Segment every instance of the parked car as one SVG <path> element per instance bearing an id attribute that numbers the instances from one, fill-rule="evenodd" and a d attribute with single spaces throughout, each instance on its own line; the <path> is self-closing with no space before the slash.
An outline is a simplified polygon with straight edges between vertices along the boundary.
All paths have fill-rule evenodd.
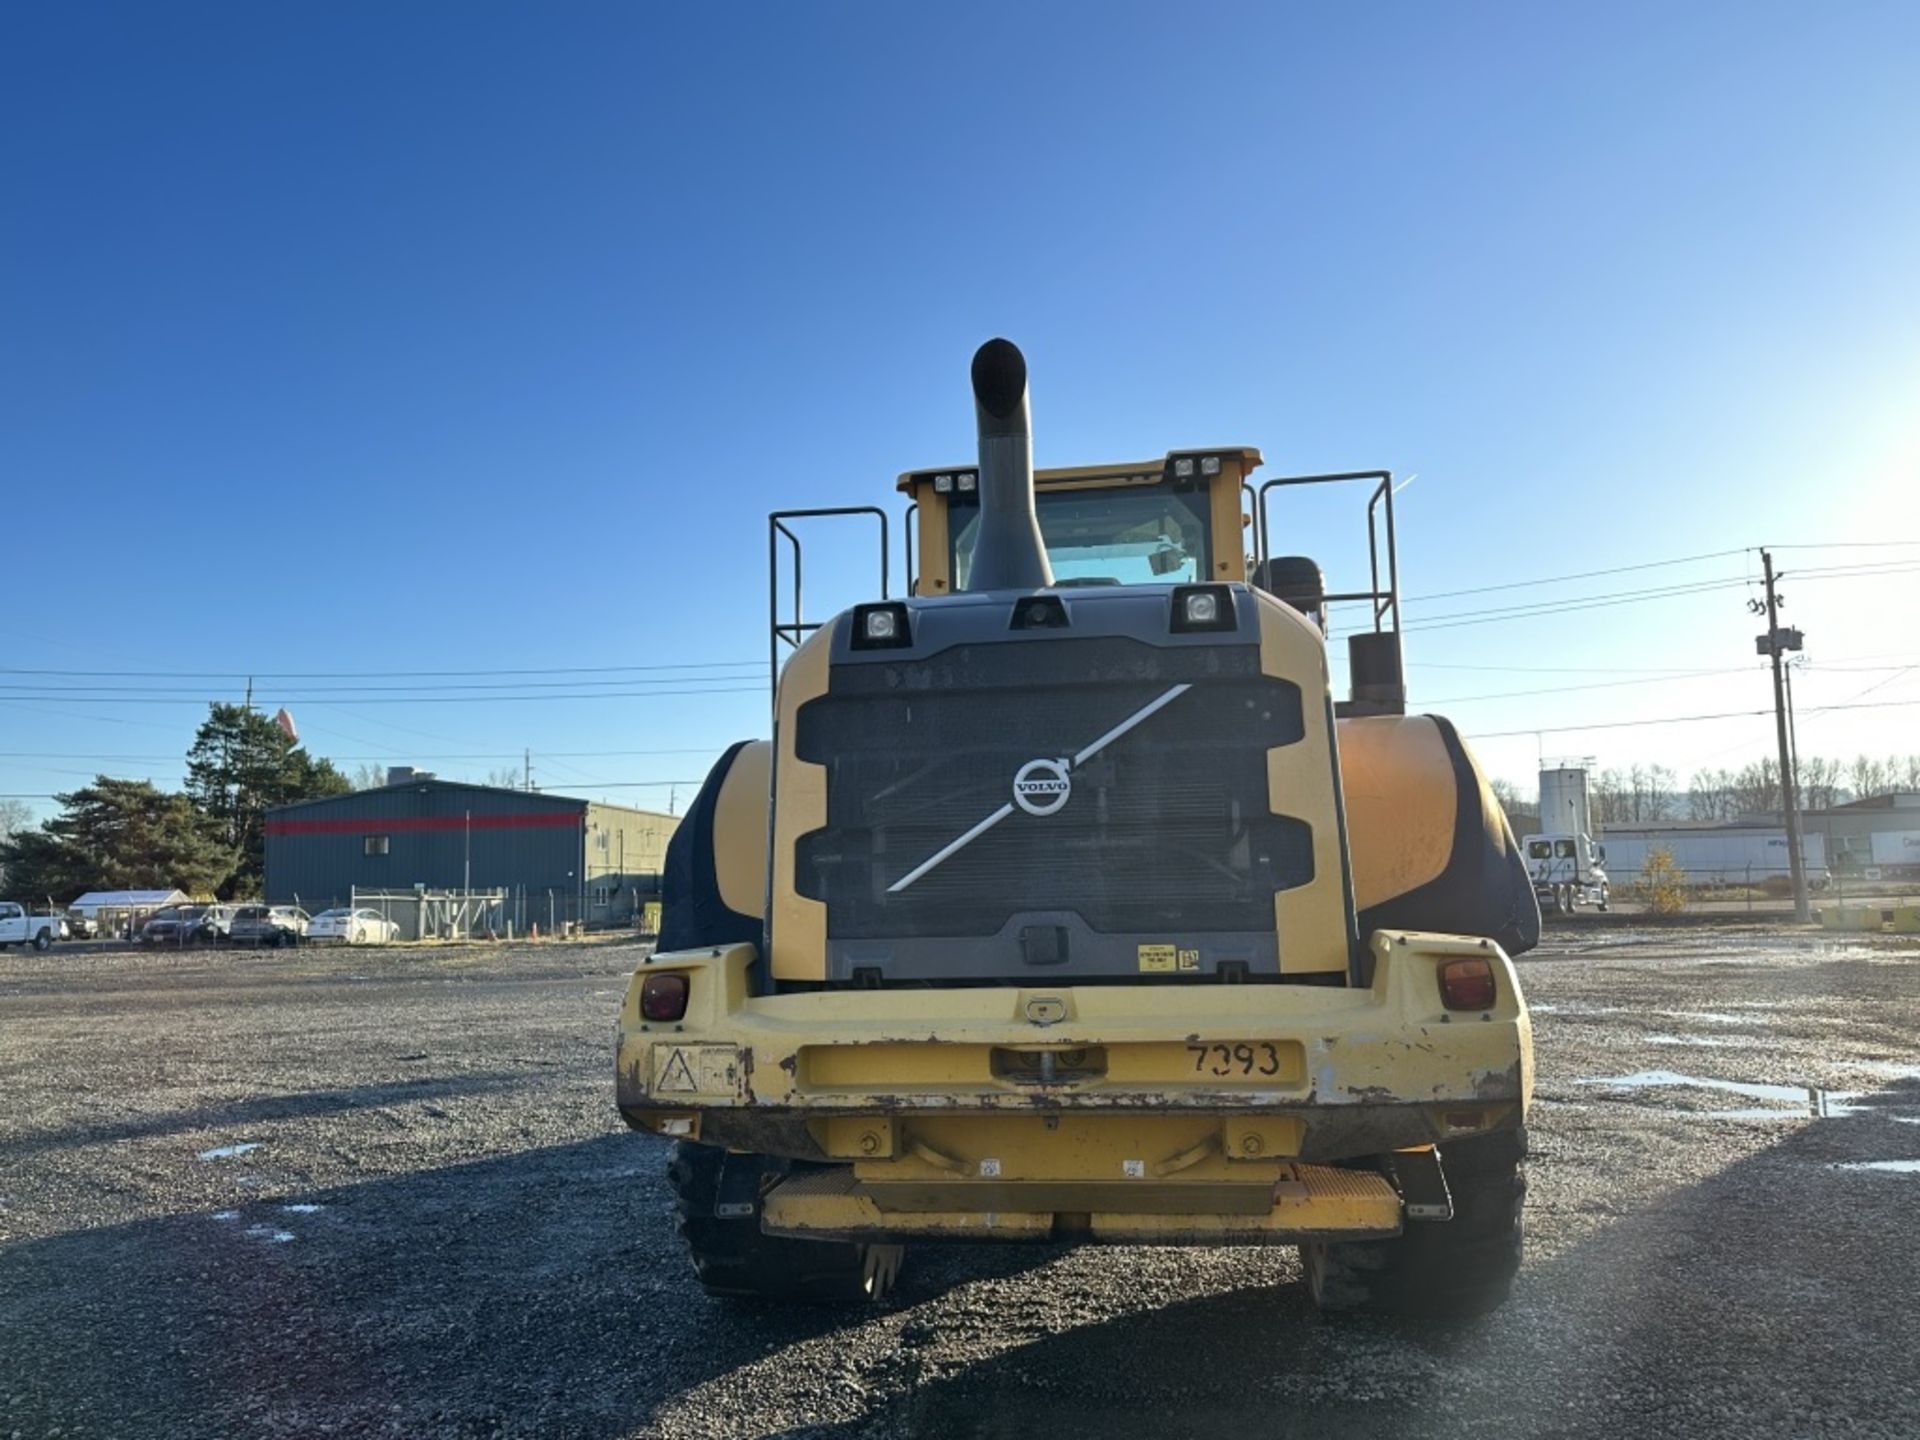
<path id="1" fill-rule="evenodd" d="M 197 938 L 206 943 L 226 942 L 230 937 L 231 927 L 240 907 L 230 904 L 217 904 L 209 907 L 203 919 L 200 933 Z"/>
<path id="2" fill-rule="evenodd" d="M 67 938 L 63 917 L 49 914 L 32 915 L 25 906 L 16 902 L 0 902 L 0 946 L 17 944 L 30 946 L 41 951 L 48 949 L 56 940 Z"/>
<path id="3" fill-rule="evenodd" d="M 100 926 L 97 919 L 74 910 L 67 911 L 65 917 L 69 937 L 76 939 L 96 939 L 100 933 Z"/>
<path id="4" fill-rule="evenodd" d="M 230 925 L 232 907 L 195 904 L 163 908 L 152 916 L 141 929 L 141 942 L 147 944 L 166 944 L 178 946 L 201 943 L 213 943 L 221 937 L 225 926 Z"/>
<path id="5" fill-rule="evenodd" d="M 193 907 L 178 905 L 168 905 L 155 910 L 140 923 L 132 938 L 135 944 L 154 943 L 157 937 L 164 932 L 170 939 L 177 930 L 183 912 Z"/>
<path id="6" fill-rule="evenodd" d="M 399 937 L 400 927 L 371 909 L 338 907 L 324 911 L 312 917 L 306 933 L 309 940 L 331 940 L 349 943 L 386 943 Z"/>
<path id="7" fill-rule="evenodd" d="M 276 946 L 297 943 L 308 934 L 310 918 L 302 908 L 285 905 L 242 905 L 236 911 L 228 935 L 231 943 Z"/>

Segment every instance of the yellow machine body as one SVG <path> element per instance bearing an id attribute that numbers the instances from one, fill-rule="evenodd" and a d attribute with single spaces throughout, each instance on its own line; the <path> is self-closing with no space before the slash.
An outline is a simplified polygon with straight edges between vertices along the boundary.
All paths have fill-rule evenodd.
<path id="1" fill-rule="evenodd" d="M 1051 983 L 1039 974 L 988 984 L 856 988 L 828 982 L 828 909 L 795 881 L 800 842 L 827 823 L 827 770 L 799 754 L 797 712 L 829 689 L 833 626 L 798 647 L 778 682 L 774 741 L 745 744 L 718 780 L 707 855 L 721 900 L 748 939 L 657 953 L 636 971 L 619 1020 L 617 1102 L 630 1124 L 665 1136 L 834 1167 L 805 1169 L 766 1195 L 763 1224 L 768 1233 L 856 1240 L 1077 1238 L 1144 1243 L 1262 1244 L 1397 1234 L 1404 1198 L 1381 1170 L 1337 1166 L 1358 1156 L 1427 1155 L 1450 1140 L 1520 1125 L 1533 1090 L 1531 1031 L 1516 973 L 1492 926 L 1423 921 L 1476 884 L 1472 849 L 1500 859 L 1511 842 L 1497 804 L 1449 725 L 1425 716 L 1334 717 L 1323 634 L 1300 611 L 1252 589 L 1260 672 L 1300 687 L 1301 736 L 1266 752 L 1266 806 L 1311 830 L 1312 879 L 1274 894 L 1279 975 L 1259 984 L 1179 984 L 1180 935 L 1141 949 L 1141 983 Z M 1176 451 L 1163 462 L 1037 472 L 1037 491 L 1153 484 L 1182 455 L 1211 456 L 1209 582 L 1236 585 L 1249 579 L 1244 492 L 1257 450 Z M 951 595 L 949 511 L 932 470 L 901 477 L 918 511 L 917 596 Z M 1494 978 L 1492 1003 L 1464 1013 L 1443 1004 L 1440 967 L 1461 959 L 1486 962 Z M 651 976 L 684 976 L 688 1007 L 671 1023 L 647 1020 L 640 997 Z"/>

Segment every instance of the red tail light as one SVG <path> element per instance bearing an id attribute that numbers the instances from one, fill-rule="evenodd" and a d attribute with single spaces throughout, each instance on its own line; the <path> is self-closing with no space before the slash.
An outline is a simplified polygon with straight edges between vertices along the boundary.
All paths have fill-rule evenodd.
<path id="1" fill-rule="evenodd" d="M 1496 989 L 1493 968 L 1489 960 L 1475 957 L 1450 960 L 1442 963 L 1438 971 L 1440 988 L 1444 1006 L 1450 1010 L 1470 1011 L 1491 1009 L 1495 1003 Z"/>
<path id="2" fill-rule="evenodd" d="M 686 974 L 674 972 L 648 974 L 642 985 L 640 1006 L 643 1017 L 650 1021 L 668 1022 L 681 1020 L 686 1012 L 689 996 L 689 982 Z"/>

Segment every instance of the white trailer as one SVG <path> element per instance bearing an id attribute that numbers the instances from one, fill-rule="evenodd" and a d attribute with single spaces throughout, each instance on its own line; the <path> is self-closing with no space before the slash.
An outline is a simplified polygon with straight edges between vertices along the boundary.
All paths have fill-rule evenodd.
<path id="1" fill-rule="evenodd" d="M 1686 886 L 1762 884 L 1774 877 L 1787 877 L 1791 873 L 1786 831 L 1756 826 L 1690 829 L 1628 829 L 1609 831 L 1603 849 L 1610 869 L 1630 879 L 1640 873 L 1650 852 L 1665 849 L 1672 857 Z M 1802 835 L 1801 854 L 1810 885 L 1818 888 L 1826 884 L 1827 872 L 1824 837 L 1816 832 Z"/>
<path id="2" fill-rule="evenodd" d="M 1920 868 L 1920 830 L 1874 832 L 1870 838 L 1870 852 L 1872 863 L 1876 867 Z"/>

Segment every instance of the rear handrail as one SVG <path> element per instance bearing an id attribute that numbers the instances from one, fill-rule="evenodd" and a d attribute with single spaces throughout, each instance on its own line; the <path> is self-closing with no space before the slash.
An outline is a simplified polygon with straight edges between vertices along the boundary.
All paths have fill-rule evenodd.
<path id="1" fill-rule="evenodd" d="M 824 622 L 807 622 L 804 617 L 803 550 L 801 539 L 786 522 L 839 517 L 870 515 L 879 521 L 879 559 L 880 599 L 890 599 L 890 527 L 888 514 L 880 507 L 867 505 L 775 511 L 769 515 L 769 692 L 777 695 L 782 640 L 796 650 L 809 635 L 823 627 Z M 780 542 L 783 537 L 791 548 L 792 620 L 782 620 L 781 600 Z"/>
<path id="2" fill-rule="evenodd" d="M 1398 586 L 1397 543 L 1393 505 L 1393 472 L 1378 470 L 1278 477 L 1262 482 L 1255 495 L 1254 519 L 1256 566 L 1271 557 L 1270 493 L 1277 488 L 1359 481 L 1376 482 L 1367 507 L 1370 589 L 1323 594 L 1325 603 L 1368 601 L 1372 616 L 1372 628 L 1377 632 L 1385 628 L 1382 622 L 1391 616 L 1391 629 L 1396 632 L 1402 627 Z M 1381 583 L 1380 520 L 1384 519 L 1387 576 L 1384 590 Z"/>

